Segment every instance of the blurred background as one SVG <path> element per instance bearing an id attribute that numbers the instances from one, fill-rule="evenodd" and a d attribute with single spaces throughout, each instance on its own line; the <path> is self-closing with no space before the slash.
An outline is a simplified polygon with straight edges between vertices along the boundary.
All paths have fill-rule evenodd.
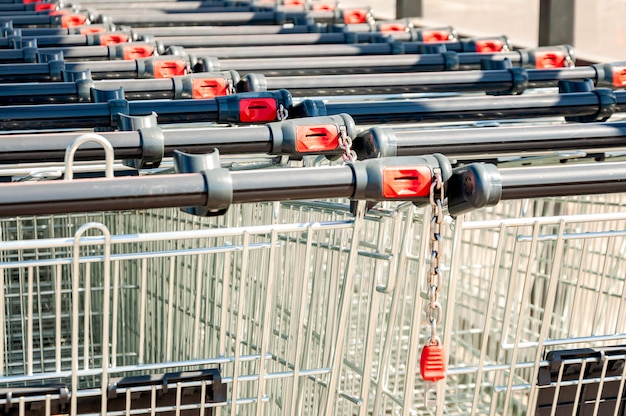
<path id="1" fill-rule="evenodd" d="M 599 62 L 626 61 L 626 0 L 399 0 L 405 8 L 414 9 L 421 3 L 422 14 L 420 19 L 426 25 L 453 25 L 461 35 L 508 35 L 515 46 L 530 47 L 539 45 L 539 33 L 540 3 L 551 7 L 552 19 L 567 27 L 572 24 L 573 45 L 579 58 Z M 366 4 L 372 6 L 376 17 L 388 19 L 396 18 L 396 0 L 342 0 L 343 5 L 354 7 Z M 567 37 L 570 30 L 556 27 L 556 31 Z"/>

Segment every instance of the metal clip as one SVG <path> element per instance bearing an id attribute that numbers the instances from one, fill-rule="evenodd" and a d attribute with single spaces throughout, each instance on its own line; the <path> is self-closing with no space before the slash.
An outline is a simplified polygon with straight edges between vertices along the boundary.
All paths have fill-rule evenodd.
<path id="1" fill-rule="evenodd" d="M 208 154 L 194 155 L 185 153 L 178 151 L 174 151 L 174 160 L 177 173 L 203 173 L 207 195 L 205 206 L 201 206 L 181 208 L 182 211 L 198 216 L 217 216 L 222 215 L 226 212 L 232 201 L 233 193 L 232 179 L 229 171 L 220 167 L 219 153 L 217 149 L 213 152 Z"/>

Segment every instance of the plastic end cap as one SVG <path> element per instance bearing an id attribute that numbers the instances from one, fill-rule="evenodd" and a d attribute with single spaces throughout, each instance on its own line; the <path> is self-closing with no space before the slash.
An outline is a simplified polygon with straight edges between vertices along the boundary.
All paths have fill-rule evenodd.
<path id="1" fill-rule="evenodd" d="M 294 111 L 292 111 L 292 114 L 297 117 L 310 117 L 327 116 L 327 111 L 324 101 L 320 100 L 305 99 L 296 106 L 294 107 Z"/>
<path id="2" fill-rule="evenodd" d="M 448 182 L 447 194 L 449 211 L 451 215 L 456 216 L 481 208 L 488 206 L 493 206 L 500 202 L 502 194 L 502 181 L 499 172 L 495 165 L 474 163 L 469 165 L 454 169 L 451 177 Z"/>
<path id="3" fill-rule="evenodd" d="M 267 91 L 267 80 L 263 74 L 249 73 L 240 81 L 239 85 L 242 89 L 242 91 L 249 92 L 256 92 Z"/>
<path id="4" fill-rule="evenodd" d="M 394 130 L 391 128 L 379 127 L 373 127 L 358 135 L 353 144 L 353 148 L 357 153 L 359 160 L 368 159 L 375 159 L 385 157 L 393 157 L 397 156 L 397 149 L 396 136 Z"/>

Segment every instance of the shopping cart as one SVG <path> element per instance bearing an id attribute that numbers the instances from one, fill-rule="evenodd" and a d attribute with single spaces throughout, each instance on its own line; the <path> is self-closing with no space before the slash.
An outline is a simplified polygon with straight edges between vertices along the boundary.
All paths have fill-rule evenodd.
<path id="1" fill-rule="evenodd" d="M 3 273 L 3 335 L 2 402 L 9 413 L 28 414 L 148 413 L 169 414 L 213 414 L 211 409 L 226 406 L 231 414 L 261 410 L 276 414 L 322 412 L 333 400 L 340 378 L 333 372 L 345 349 L 361 348 L 350 341 L 354 279 L 365 279 L 372 285 L 372 270 L 379 274 L 399 252 L 403 221 L 389 208 L 364 216 L 365 203 L 359 203 L 355 220 L 348 205 L 328 202 L 279 204 L 274 202 L 232 206 L 227 215 L 207 220 L 170 210 L 8 218 L 4 225 L 1 269 Z M 370 175 L 356 167 L 343 166 L 326 170 L 343 178 L 354 168 L 358 178 Z M 313 168 L 299 177 L 324 172 L 323 168 Z M 187 177 L 178 179 L 177 187 L 184 190 Z M 240 182 L 246 185 L 255 174 L 239 173 L 249 179 Z M 254 200 L 255 191 L 249 187 L 245 192 Z M 339 192 L 353 193 L 339 183 Z M 83 186 L 87 181 L 75 181 L 71 186 Z M 155 179 L 164 184 L 165 175 Z"/>
<path id="2" fill-rule="evenodd" d="M 562 415 L 623 414 L 624 350 L 614 347 L 623 345 L 626 331 L 622 310 L 624 303 L 624 228 L 623 197 L 619 195 L 568 199 L 531 200 L 502 205 L 493 212 L 476 213 L 465 220 L 457 220 L 453 236 L 454 252 L 451 258 L 444 342 L 451 350 L 443 414 L 513 414 Z"/>
<path id="3" fill-rule="evenodd" d="M 3 225 L 3 300 L 3 385 L 12 387 L 13 401 L 4 393 L 2 405 L 22 414 L 46 414 L 46 408 L 84 412 L 83 403 L 97 403 L 86 409 L 99 414 L 101 400 L 114 415 L 132 409 L 133 414 L 148 413 L 153 405 L 159 414 L 173 414 L 174 410 L 204 409 L 206 415 L 214 408 L 225 406 L 222 414 L 298 414 L 319 414 L 340 402 L 342 409 L 356 408 L 370 375 L 353 373 L 357 368 L 362 369 L 375 350 L 374 340 L 381 338 L 377 323 L 381 310 L 368 302 L 379 302 L 375 286 L 389 284 L 385 275 L 393 273 L 409 235 L 412 206 L 378 210 L 354 219 L 344 203 L 276 203 L 234 206 L 226 217 L 205 220 L 172 210 L 6 219 Z M 170 384 L 168 374 L 184 371 L 192 374 L 217 368 L 221 378 L 181 380 Z M 166 374 L 147 386 L 134 380 L 147 373 Z M 70 385 L 80 390 L 75 409 L 64 393 Z M 20 386 L 40 392 L 18 399 Z M 196 389 L 195 404 L 186 404 L 185 399 Z M 346 362 L 342 374 L 335 374 L 341 360 Z M 176 398 L 167 399 L 166 390 Z M 338 386 L 343 393 L 333 393 Z"/>
<path id="4" fill-rule="evenodd" d="M 359 203 L 354 214 L 346 200 L 262 202 L 231 205 L 226 215 L 210 218 L 196 217 L 175 209 L 45 215 L 58 207 L 42 206 L 38 217 L 4 218 L 2 225 L 2 314 L 3 394 L 0 404 L 11 414 L 99 414 L 106 409 L 111 414 L 418 414 L 549 414 L 552 404 L 562 405 L 560 390 L 576 385 L 576 408 L 609 407 L 622 397 L 624 354 L 616 348 L 624 337 L 623 232 L 626 216 L 620 212 L 621 196 L 604 195 L 505 202 L 446 222 L 438 258 L 443 282 L 441 293 L 441 341 L 448 354 L 447 379 L 437 382 L 437 401 L 425 403 L 433 387 L 419 378 L 419 350 L 430 338 L 425 311 L 431 291 L 426 283 L 432 266 L 433 208 L 389 202 L 365 213 L 365 203 Z M 502 171 L 503 199 L 520 198 L 513 179 L 541 167 Z M 462 182 L 468 183 L 472 170 L 462 167 Z M 252 200 L 261 198 L 250 187 L 245 190 Z M 82 195 L 84 180 L 71 185 Z M 52 184 L 17 185 L 41 188 Z M 591 352 L 581 358 L 581 347 Z M 572 369 L 584 370 L 572 377 Z"/>
<path id="5" fill-rule="evenodd" d="M 419 159 L 442 176 L 431 175 L 415 201 L 404 201 L 407 192 L 417 194 L 423 172 L 396 155 L 415 151 L 414 139 L 434 133 L 373 129 L 353 142 L 360 156 L 397 150 L 389 177 L 398 187 L 385 188 L 383 161 L 355 161 L 349 145 L 353 123 L 345 116 L 331 118 L 312 128 L 304 121 L 228 129 L 160 129 L 153 120 L 140 117 L 155 110 L 164 122 L 261 122 L 285 119 L 279 105 L 311 116 L 350 112 L 358 122 L 439 120 L 444 110 L 449 120 L 519 117 L 523 115 L 558 115 L 579 121 L 603 120 L 620 110 L 626 95 L 608 90 L 577 90 L 560 94 L 514 97 L 473 97 L 378 103 L 307 101 L 290 108 L 291 97 L 283 93 L 281 102 L 254 99 L 250 107 L 266 116 L 242 120 L 237 96 L 194 102 L 129 103 L 123 100 L 86 106 L 16 106 L 3 109 L 12 128 L 118 127 L 128 123 L 139 132 L 106 132 L 119 156 L 130 159 L 136 176 L 114 178 L 108 150 L 106 177 L 71 181 L 45 180 L 74 174 L 55 165 L 73 133 L 47 132 L 38 136 L 13 135 L 20 143 L 6 142 L 5 163 L 45 161 L 59 171 L 15 174 L 22 166 L 1 171 L 3 180 L 39 182 L 0 184 L 0 355 L 0 411 L 8 415 L 317 415 L 625 415 L 626 266 L 624 262 L 626 163 L 602 163 L 498 169 L 470 163 L 490 145 L 508 153 L 522 149 L 473 129 L 438 129 L 439 135 L 472 137 L 474 143 L 449 149 L 461 164 L 454 170 L 442 156 Z M 621 147 L 621 124 L 579 126 L 519 127 L 515 138 L 529 151 L 576 148 L 594 137 L 584 148 L 608 151 Z M 174 148 L 203 150 L 213 145 L 236 157 L 252 151 L 282 159 L 267 170 L 267 163 L 227 171 L 215 160 L 182 156 Z M 63 70 L 90 70 L 113 77 L 141 74 L 139 63 L 158 62 L 152 58 L 116 67 L 64 62 L 41 66 L 46 79 L 60 79 Z M 218 17 L 180 14 L 180 19 L 123 13 L 111 20 L 142 26 L 210 22 Z M 302 71 L 310 65 L 320 72 L 320 61 L 288 58 L 271 71 Z M 89 146 L 76 154 L 92 177 L 100 151 Z M 286 16 L 272 11 L 229 16 L 273 24 Z M 453 69 L 457 54 L 435 54 L 428 65 Z M 163 156 L 173 155 L 180 172 L 174 176 L 160 167 Z M 440 369 L 421 357 L 441 346 Z M 11 80 L 38 75 L 12 65 Z M 570 64 L 568 48 L 545 58 Z M 318 12 L 296 13 L 290 17 L 301 24 Z M 294 146 L 303 160 L 282 164 Z M 330 72 L 347 67 L 334 59 L 324 63 Z M 558 146 L 543 139 L 538 132 L 562 138 Z M 543 62 L 520 52 L 518 63 Z M 613 69 L 597 66 L 608 82 Z M 317 15 L 331 22 L 346 15 Z M 397 71 L 415 63 L 395 61 Z M 165 57 L 171 70 L 176 68 L 174 57 Z M 189 62 L 188 57 L 178 57 L 183 70 Z M 376 204 L 380 193 L 392 200 Z M 349 66 L 361 66 L 351 56 Z M 435 195 L 439 183 L 446 191 Z"/>

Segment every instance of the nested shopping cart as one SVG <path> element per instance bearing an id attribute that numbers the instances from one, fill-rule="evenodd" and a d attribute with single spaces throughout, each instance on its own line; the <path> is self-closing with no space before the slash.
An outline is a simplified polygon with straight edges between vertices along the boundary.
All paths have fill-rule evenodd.
<path id="1" fill-rule="evenodd" d="M 444 217 L 436 197 L 419 207 L 410 202 L 386 202 L 369 211 L 365 203 L 333 198 L 298 202 L 267 194 L 280 180 L 255 190 L 254 171 L 231 173 L 235 203 L 243 193 L 252 202 L 231 204 L 224 215 L 204 218 L 171 208 L 80 213 L 81 207 L 52 200 L 22 211 L 18 196 L 4 197 L 1 253 L 2 385 L 0 403 L 8 414 L 102 414 L 218 414 L 365 414 L 481 414 L 623 414 L 625 305 L 624 231 L 626 222 L 621 194 L 596 195 L 598 178 L 616 172 L 605 184 L 618 193 L 623 185 L 623 163 L 574 166 L 559 176 L 560 167 L 529 167 L 486 172 L 478 166 L 457 168 L 448 181 L 451 216 Z M 94 198 L 82 191 L 93 186 L 114 201 L 130 184 L 169 183 L 173 178 L 163 175 L 153 178 L 81 179 L 73 182 L 6 185 L 30 198 L 48 189 L 72 186 L 79 198 Z M 446 352 L 447 378 L 425 384 L 420 375 L 420 350 L 432 340 L 434 326 L 427 323 L 432 297 L 437 295 L 436 336 Z M 466 194 L 478 191 L 486 179 L 501 193 L 502 203 L 460 215 L 454 194 L 461 183 Z M 562 178 L 571 178 L 572 169 L 588 172 L 584 197 L 562 197 L 573 192 Z M 357 167 L 316 167 L 306 175 L 335 175 L 333 186 L 344 188 L 344 173 Z M 228 182 L 223 176 L 206 175 L 208 193 Z M 192 173 L 176 177 L 184 200 Z M 303 168 L 274 170 L 273 179 L 299 173 Z M 433 262 L 438 263 L 439 289 L 433 287 Z M 150 194 L 151 189 L 141 185 L 136 192 Z M 116 202 L 100 202 L 104 208 Z"/>
<path id="2" fill-rule="evenodd" d="M 409 219 L 394 209 L 380 210 L 356 221 L 342 203 L 271 203 L 234 207 L 226 217 L 205 222 L 175 210 L 67 216 L 59 215 L 5 221 L 3 304 L 3 381 L 11 381 L 13 397 L 19 396 L 17 386 L 27 386 L 34 395 L 12 400 L 5 394 L 3 404 L 27 414 L 50 405 L 51 415 L 71 409 L 66 390 L 70 385 L 82 389 L 76 407 L 99 413 L 101 397 L 108 405 L 108 411 L 160 412 L 203 408 L 206 415 L 228 404 L 221 414 L 271 414 L 322 413 L 339 398 L 328 389 L 348 383 L 341 395 L 346 411 L 358 403 L 362 388 L 358 369 L 363 369 L 363 360 L 374 352 L 373 341 L 381 336 L 377 329 L 378 308 L 366 305 L 376 298 L 376 282 L 388 285 L 386 274 L 395 267 L 396 258 L 401 258 Z M 139 375 L 160 373 L 149 385 Z M 219 368 L 219 379 L 210 371 L 204 379 L 197 374 Z M 172 377 L 182 371 L 190 374 L 189 379 Z M 346 361 L 343 375 L 333 371 Z M 47 387 L 52 381 L 57 390 Z"/>
<path id="3" fill-rule="evenodd" d="M 624 320 L 624 228 L 623 197 L 619 195 L 597 197 L 583 196 L 571 199 L 550 198 L 515 202 L 472 215 L 464 220 L 457 219 L 453 236 L 454 251 L 451 257 L 445 340 L 451 351 L 444 409 L 445 414 L 500 414 L 575 415 L 624 414 L 624 339 L 626 326 Z"/>
<path id="4" fill-rule="evenodd" d="M 480 129 L 421 131 L 440 152 L 442 135 L 460 167 L 453 169 L 443 156 L 400 158 L 428 147 L 415 132 L 375 128 L 358 136 L 348 110 L 358 123 L 478 118 L 482 119 L 557 114 L 576 121 L 604 120 L 620 109 L 626 95 L 589 87 L 526 97 L 475 97 L 352 103 L 307 100 L 292 108 L 289 93 L 245 95 L 248 120 L 241 119 L 240 98 L 231 96 L 200 102 L 127 103 L 122 95 L 96 105 L 5 107 L 5 129 L 120 127 L 130 123 L 138 132 L 106 132 L 118 158 L 130 160 L 119 178 L 108 177 L 70 181 L 44 180 L 72 177 L 51 162 L 60 158 L 73 133 L 19 134 L 2 144 L 2 163 L 47 163 L 26 175 L 22 166 L 0 171 L 2 180 L 42 182 L 0 184 L 0 411 L 7 415 L 553 415 L 625 415 L 626 270 L 625 163 L 579 164 L 580 160 L 605 159 L 622 147 L 623 125 L 611 122 L 585 129 L 578 125 L 542 126 L 491 130 L 508 138 L 488 136 Z M 478 64 L 486 55 L 465 55 L 441 51 L 418 58 L 327 60 L 284 60 L 220 61 L 203 58 L 202 64 L 283 73 L 354 71 L 370 72 L 393 63 L 396 71 L 428 65 L 442 69 Z M 598 86 L 621 87 L 622 66 L 601 66 L 540 73 L 491 64 L 490 76 L 498 75 L 502 92 L 519 93 L 529 85 L 561 78 L 594 78 Z M 63 70 L 94 70 L 96 78 L 120 76 L 120 66 L 62 63 L 5 69 L 11 79 L 60 79 Z M 572 158 L 559 157 L 564 166 L 497 169 L 471 161 L 499 151 L 508 155 L 487 160 L 532 165 L 534 158 L 510 160 L 510 153 L 531 152 L 541 154 L 580 147 L 589 152 Z M 225 154 L 262 153 L 262 163 L 236 161 L 231 172 L 220 168 L 220 161 L 182 156 L 173 149 L 203 152 L 215 145 Z M 153 118 L 132 120 L 156 110 L 162 122 L 281 122 L 262 127 L 161 129 Z M 166 72 L 191 65 L 190 56 L 169 56 L 130 62 L 122 76 L 157 76 L 147 69 L 163 61 Z M 225 20 L 211 15 L 149 16 L 112 14 L 113 21 L 145 25 Z M 509 58 L 519 64 L 572 60 L 570 47 L 556 53 L 511 52 Z M 350 136 L 360 157 L 393 156 L 393 162 L 361 161 L 339 165 Z M 175 78 L 167 88 L 145 90 L 193 96 L 191 77 Z M 90 147 L 77 152 L 86 176 L 93 176 L 97 149 Z M 269 11 L 229 17 L 277 23 L 285 14 Z M 181 174 L 167 174 L 162 158 L 172 156 L 184 166 Z M 341 14 L 293 13 L 296 24 L 306 18 L 345 19 Z M 398 52 L 418 45 L 367 45 Z M 284 121 L 289 111 L 320 119 Z M 295 148 L 299 162 L 283 163 Z M 290 79 L 267 78 L 278 87 Z M 321 77 L 307 81 L 324 88 Z M 200 90 L 220 87 L 205 81 Z M 367 83 L 362 93 L 377 92 Z"/>

